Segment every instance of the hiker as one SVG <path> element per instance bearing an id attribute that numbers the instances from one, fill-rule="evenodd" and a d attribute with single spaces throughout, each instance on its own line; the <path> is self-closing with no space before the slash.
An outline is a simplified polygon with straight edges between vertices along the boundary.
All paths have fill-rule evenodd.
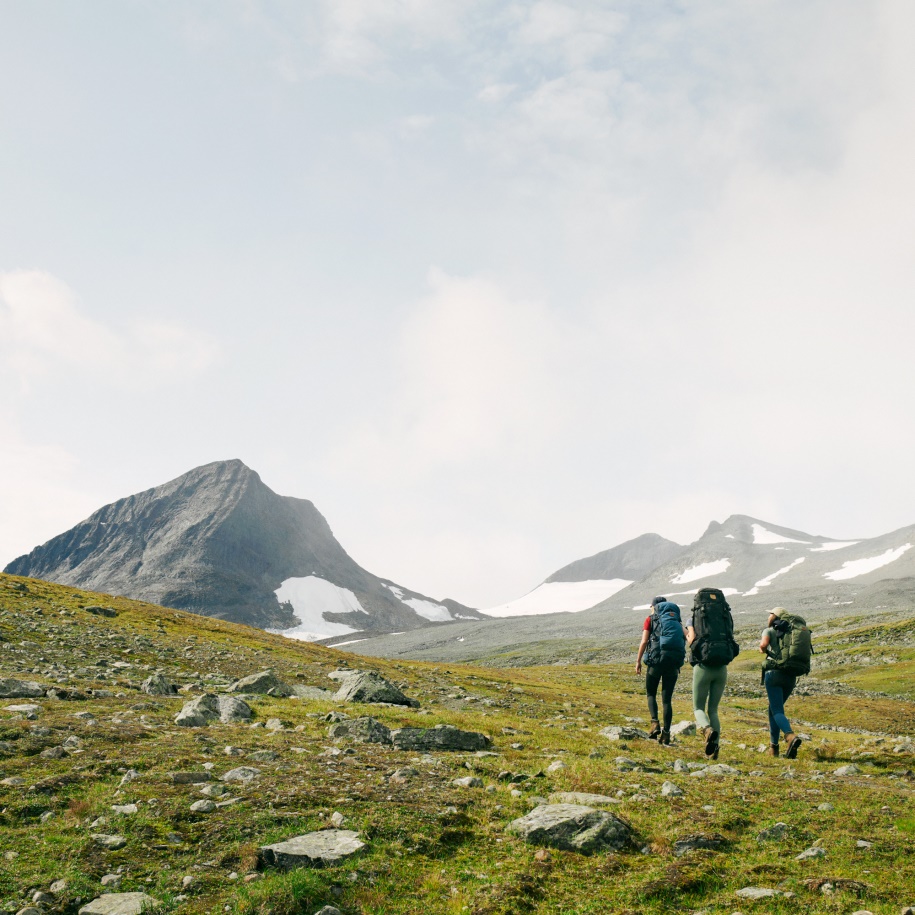
<path id="1" fill-rule="evenodd" d="M 769 703 L 768 712 L 770 739 L 768 754 L 775 757 L 779 756 L 779 742 L 782 732 L 785 738 L 785 757 L 792 760 L 796 757 L 802 741 L 793 731 L 784 709 L 785 703 L 794 690 L 798 676 L 809 673 L 812 649 L 810 633 L 803 618 L 790 613 L 784 608 L 776 607 L 769 613 L 767 627 L 763 630 L 759 649 L 766 657 L 763 667 L 763 679 Z"/>
<path id="2" fill-rule="evenodd" d="M 669 745 L 672 719 L 672 697 L 680 670 L 685 660 L 685 631 L 681 621 L 679 606 L 658 595 L 651 602 L 652 613 L 646 618 L 636 660 L 636 673 L 641 675 L 643 655 L 646 663 L 646 692 L 652 727 L 648 735 L 650 739 L 656 739 L 663 745 Z M 657 700 L 657 692 L 660 684 L 661 690 L 663 717 L 663 727 L 659 719 Z"/>
<path id="3" fill-rule="evenodd" d="M 727 666 L 739 652 L 739 647 L 733 637 L 733 621 L 730 608 L 722 591 L 714 588 L 701 588 L 695 595 L 692 616 L 686 626 L 687 642 L 690 647 L 690 662 L 693 667 L 693 704 L 696 724 L 705 738 L 705 756 L 710 759 L 718 759 L 721 729 L 718 707 L 727 683 Z"/>

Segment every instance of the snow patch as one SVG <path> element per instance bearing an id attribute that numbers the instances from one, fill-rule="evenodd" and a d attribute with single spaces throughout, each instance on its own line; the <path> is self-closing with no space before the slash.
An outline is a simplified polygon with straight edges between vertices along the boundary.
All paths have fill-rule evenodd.
<path id="1" fill-rule="evenodd" d="M 701 564 L 686 570 L 671 579 L 671 584 L 684 584 L 699 580 L 703 578 L 724 573 L 728 568 L 730 564 L 730 558 L 721 559 Z"/>
<path id="2" fill-rule="evenodd" d="M 611 579 L 609 580 L 592 580 L 577 582 L 555 582 L 545 583 L 519 599 L 482 611 L 496 617 L 525 616 L 561 612 L 580 612 L 596 605 L 631 584 L 629 580 Z"/>
<path id="3" fill-rule="evenodd" d="M 436 603 L 416 598 L 402 599 L 402 591 L 400 596 L 404 603 L 411 607 L 420 616 L 430 621 L 437 622 L 452 622 L 453 618 L 449 610 L 445 607 Z"/>
<path id="4" fill-rule="evenodd" d="M 294 639 L 304 641 L 318 641 L 329 637 L 354 633 L 359 630 L 343 624 L 324 620 L 324 613 L 346 613 L 359 612 L 368 615 L 352 591 L 335 585 L 316 576 L 287 578 L 275 592 L 279 602 L 291 604 L 296 615 L 301 621 L 300 625 L 286 630 L 269 630 Z"/>
<path id="5" fill-rule="evenodd" d="M 848 579 L 863 575 L 889 564 L 901 557 L 905 552 L 911 548 L 912 544 L 908 543 L 896 549 L 890 549 L 878 556 L 846 561 L 841 569 L 824 574 L 824 577 L 835 581 Z"/>
<path id="6" fill-rule="evenodd" d="M 753 596 L 759 594 L 759 588 L 769 586 L 774 579 L 788 572 L 801 563 L 805 562 L 805 557 L 800 557 L 785 567 L 780 569 L 759 581 L 749 590 L 743 596 Z"/>
<path id="7" fill-rule="evenodd" d="M 813 552 L 822 552 L 833 551 L 857 544 L 861 541 L 835 541 L 833 542 L 825 543 L 817 547 L 813 547 L 808 551 Z"/>
<path id="8" fill-rule="evenodd" d="M 384 587 L 388 588 L 397 598 L 403 600 L 404 592 L 399 588 L 389 584 L 384 583 Z"/>
<path id="9" fill-rule="evenodd" d="M 809 542 L 783 536 L 768 530 L 761 525 L 755 523 L 752 525 L 753 539 L 754 544 L 764 545 L 780 543 L 795 543 L 808 544 Z"/>
<path id="10" fill-rule="evenodd" d="M 331 647 L 338 648 L 343 646 L 357 643 L 363 641 L 369 640 L 368 637 L 357 639 L 334 643 Z"/>

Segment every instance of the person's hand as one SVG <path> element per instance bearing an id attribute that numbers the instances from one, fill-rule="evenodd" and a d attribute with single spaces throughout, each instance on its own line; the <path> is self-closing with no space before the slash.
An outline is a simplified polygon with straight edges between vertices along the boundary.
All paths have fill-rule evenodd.
<path id="1" fill-rule="evenodd" d="M 636 675 L 641 674 L 642 668 L 642 666 L 641 661 L 637 661 L 635 669 Z"/>

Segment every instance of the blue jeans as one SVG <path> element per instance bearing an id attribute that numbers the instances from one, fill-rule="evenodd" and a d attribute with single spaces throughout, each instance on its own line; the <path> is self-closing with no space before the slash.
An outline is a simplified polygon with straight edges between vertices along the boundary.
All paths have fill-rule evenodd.
<path id="1" fill-rule="evenodd" d="M 770 736 L 770 742 L 773 746 L 778 744 L 781 732 L 787 734 L 793 732 L 790 723 L 785 713 L 784 706 L 796 685 L 796 676 L 779 670 L 770 670 L 765 673 L 765 686 L 769 702 L 768 713 Z"/>

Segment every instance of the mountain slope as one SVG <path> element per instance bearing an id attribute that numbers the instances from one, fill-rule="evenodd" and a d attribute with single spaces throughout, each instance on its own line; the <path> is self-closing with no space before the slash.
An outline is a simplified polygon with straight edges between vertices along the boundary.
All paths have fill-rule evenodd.
<path id="1" fill-rule="evenodd" d="M 6 566 L 8 572 L 125 596 L 261 627 L 282 629 L 299 638 L 323 638 L 367 631 L 378 632 L 416 628 L 436 619 L 481 618 L 478 612 L 454 603 L 446 606 L 417 593 L 385 581 L 361 568 L 336 540 L 326 520 L 310 501 L 277 495 L 262 482 L 258 474 L 236 459 L 203 465 L 163 485 L 104 506 L 86 520 Z"/>

